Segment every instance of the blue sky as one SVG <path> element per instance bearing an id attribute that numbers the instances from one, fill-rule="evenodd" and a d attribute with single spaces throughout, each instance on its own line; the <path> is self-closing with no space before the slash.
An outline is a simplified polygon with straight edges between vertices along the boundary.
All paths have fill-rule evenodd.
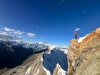
<path id="1" fill-rule="evenodd" d="M 100 0 L 0 0 L 0 34 L 2 34 L 19 37 L 23 39 L 24 41 L 33 42 L 38 42 L 42 41 L 47 42 L 54 45 L 64 46 L 68 46 L 69 43 L 72 38 L 74 38 L 74 34 L 73 32 L 75 28 L 81 28 L 79 32 L 78 30 L 78 37 L 80 37 L 84 36 L 99 27 L 100 27 Z"/>

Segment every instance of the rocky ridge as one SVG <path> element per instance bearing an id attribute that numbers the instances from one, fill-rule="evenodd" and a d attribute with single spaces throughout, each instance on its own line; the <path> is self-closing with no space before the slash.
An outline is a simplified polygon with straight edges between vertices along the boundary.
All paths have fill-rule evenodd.
<path id="1" fill-rule="evenodd" d="M 67 55 L 68 61 L 68 75 L 100 75 L 100 28 L 97 29 L 91 33 L 86 36 L 81 42 L 78 42 L 78 40 L 74 39 L 71 40 Z"/>

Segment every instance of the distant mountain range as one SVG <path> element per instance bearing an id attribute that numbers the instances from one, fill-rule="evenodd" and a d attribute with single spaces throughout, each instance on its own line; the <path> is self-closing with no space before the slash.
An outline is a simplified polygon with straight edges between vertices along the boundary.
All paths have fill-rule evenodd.
<path id="1" fill-rule="evenodd" d="M 29 63 L 33 63 L 35 65 L 39 63 L 35 63 L 33 61 L 38 61 L 36 60 L 37 59 L 40 58 L 40 61 L 42 62 L 42 65 L 46 73 L 48 73 L 49 70 L 49 74 L 46 75 L 52 75 L 54 73 L 55 68 L 58 68 L 56 67 L 57 64 L 60 65 L 62 70 L 64 71 L 62 73 L 64 72 L 66 74 L 67 71 L 67 57 L 66 58 L 67 48 L 64 47 L 57 47 L 57 46 L 54 46 L 47 43 L 45 42 L 38 42 L 38 43 L 34 43 L 35 44 L 25 43 L 25 42 L 22 42 L 22 41 L 16 42 L 16 41 L 11 41 L 11 40 L 0 40 L 0 59 L 1 61 L 0 61 L 0 68 L 1 70 L 0 70 L 0 74 L 3 74 L 4 73 L 4 75 L 10 75 L 10 74 L 6 73 L 8 69 L 11 69 L 12 70 L 13 68 L 16 68 L 17 66 L 23 65 L 23 62 L 24 62 L 28 60 Z M 39 55 L 40 57 L 36 57 L 36 59 L 34 59 L 30 57 L 33 57 L 34 56 L 35 57 L 35 55 Z M 18 74 L 18 75 L 24 75 L 21 73 Z M 4 69 L 6 67 L 8 68 L 6 70 Z M 29 60 L 34 60 L 29 62 Z M 12 72 L 10 71 L 9 73 Z M 35 75 L 34 73 L 33 75 Z M 31 59 L 28 58 L 31 58 Z M 25 73 L 26 73 L 26 70 Z M 30 65 L 30 66 L 32 66 Z M 40 55 L 41 55 L 41 56 Z M 29 60 L 28 60 L 29 59 Z M 20 68 L 19 69 L 20 69 Z M 5 70 L 5 71 L 4 70 Z M 30 75 L 31 75 L 31 74 Z"/>

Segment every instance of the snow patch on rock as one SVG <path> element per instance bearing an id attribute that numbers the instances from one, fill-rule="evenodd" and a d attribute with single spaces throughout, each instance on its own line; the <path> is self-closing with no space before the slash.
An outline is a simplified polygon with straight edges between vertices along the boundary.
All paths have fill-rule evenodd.
<path id="1" fill-rule="evenodd" d="M 83 37 L 81 37 L 78 39 L 78 43 L 82 42 L 83 39 L 86 38 L 87 35 Z"/>
<path id="2" fill-rule="evenodd" d="M 30 73 L 31 67 L 29 67 L 25 74 L 25 75 L 29 75 Z"/>

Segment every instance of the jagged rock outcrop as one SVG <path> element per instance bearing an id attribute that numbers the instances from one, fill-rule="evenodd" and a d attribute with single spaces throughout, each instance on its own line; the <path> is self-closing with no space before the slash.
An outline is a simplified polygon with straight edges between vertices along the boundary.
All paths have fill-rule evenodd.
<path id="1" fill-rule="evenodd" d="M 100 75 L 100 28 L 97 29 L 91 33 L 86 36 L 80 43 L 77 42 L 79 41 L 75 39 L 71 40 L 67 55 L 68 59 L 68 75 Z"/>

